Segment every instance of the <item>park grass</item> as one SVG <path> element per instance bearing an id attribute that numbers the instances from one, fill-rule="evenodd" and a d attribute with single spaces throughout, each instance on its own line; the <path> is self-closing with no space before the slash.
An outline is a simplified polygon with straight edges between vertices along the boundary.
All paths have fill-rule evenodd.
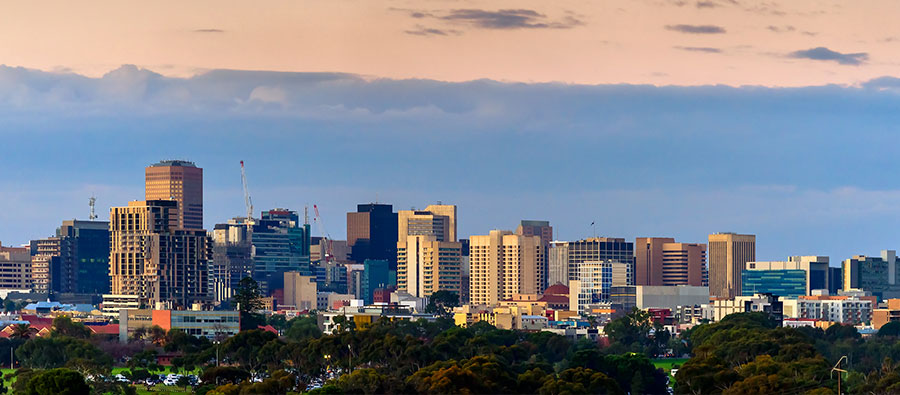
<path id="1" fill-rule="evenodd" d="M 662 368 L 667 374 L 669 374 L 674 364 L 683 365 L 689 359 L 685 358 L 667 358 L 663 359 L 656 359 L 652 360 L 653 365 L 658 368 Z"/>

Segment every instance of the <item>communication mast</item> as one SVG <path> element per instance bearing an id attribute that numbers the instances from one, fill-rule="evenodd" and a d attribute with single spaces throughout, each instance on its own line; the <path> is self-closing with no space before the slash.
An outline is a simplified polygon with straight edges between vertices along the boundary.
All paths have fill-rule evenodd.
<path id="1" fill-rule="evenodd" d="M 95 210 L 96 198 L 92 195 L 89 200 L 90 211 L 89 220 L 93 221 L 99 217 L 95 214 Z"/>

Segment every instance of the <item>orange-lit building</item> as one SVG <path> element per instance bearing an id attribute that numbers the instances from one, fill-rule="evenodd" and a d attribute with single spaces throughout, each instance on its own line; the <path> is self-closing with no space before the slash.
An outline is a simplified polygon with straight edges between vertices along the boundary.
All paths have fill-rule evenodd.
<path id="1" fill-rule="evenodd" d="M 178 202 L 178 228 L 197 230 L 203 229 L 203 170 L 192 162 L 179 160 L 165 160 L 145 168 L 145 200 L 174 200 Z"/>

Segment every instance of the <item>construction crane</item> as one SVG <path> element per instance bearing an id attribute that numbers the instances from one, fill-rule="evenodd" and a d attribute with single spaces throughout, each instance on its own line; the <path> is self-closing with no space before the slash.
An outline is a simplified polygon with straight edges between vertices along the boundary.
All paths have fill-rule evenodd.
<path id="1" fill-rule="evenodd" d="M 96 220 L 98 217 L 95 212 L 95 210 L 96 198 L 92 195 L 89 200 L 90 211 L 89 220 L 92 221 Z"/>
<path id="2" fill-rule="evenodd" d="M 317 225 L 317 227 L 325 240 L 325 244 L 324 259 L 326 263 L 330 263 L 333 259 L 333 247 L 332 240 L 330 235 L 327 231 L 325 227 L 324 222 L 321 217 L 318 209 L 317 205 L 313 204 L 315 216 L 314 217 L 314 221 Z"/>
<path id="3" fill-rule="evenodd" d="M 245 170 L 244 161 L 242 160 L 240 161 L 242 182 L 245 204 L 247 212 L 247 216 L 246 223 L 249 230 L 253 222 L 252 218 L 253 212 L 253 207 L 252 200 L 250 194 Z"/>

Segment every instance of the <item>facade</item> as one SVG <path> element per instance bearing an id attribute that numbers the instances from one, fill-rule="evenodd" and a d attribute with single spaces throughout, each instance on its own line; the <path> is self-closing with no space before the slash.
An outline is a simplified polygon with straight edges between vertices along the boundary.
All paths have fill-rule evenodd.
<path id="1" fill-rule="evenodd" d="M 361 204 L 357 206 L 357 212 L 347 213 L 347 244 L 351 251 L 351 259 L 360 264 L 367 259 L 386 260 L 390 263 L 390 270 L 396 270 L 396 251 L 398 220 L 398 215 L 392 211 L 392 206 L 387 204 Z"/>
<path id="2" fill-rule="evenodd" d="M 886 302 L 886 308 L 877 308 L 873 310 L 872 317 L 872 326 L 877 330 L 881 328 L 884 325 L 890 322 L 896 322 L 900 321 L 900 299 L 888 299 Z"/>
<path id="3" fill-rule="evenodd" d="M 511 298 L 515 294 L 539 294 L 542 290 L 545 275 L 541 270 L 545 265 L 545 253 L 540 237 L 515 235 L 508 231 L 492 230 L 488 235 L 470 236 L 469 243 L 470 286 L 469 303 L 490 306 L 496 305 L 501 301 Z"/>
<path id="4" fill-rule="evenodd" d="M 104 221 L 87 221 L 72 220 L 64 221 L 53 237 L 31 241 L 31 254 L 35 256 L 49 256 L 53 258 L 46 262 L 47 258 L 38 258 L 39 278 L 37 286 L 42 292 L 100 294 L 109 292 L 109 223 Z"/>
<path id="5" fill-rule="evenodd" d="M 284 300 L 281 304 L 294 306 L 296 310 L 314 310 L 318 307 L 317 298 L 318 292 L 315 277 L 302 275 L 300 272 L 284 272 Z"/>
<path id="6" fill-rule="evenodd" d="M 101 309 L 101 313 L 105 316 L 111 318 L 115 318 L 119 317 L 120 310 L 136 310 L 141 308 L 140 300 L 138 295 L 121 295 L 105 294 L 102 296 Z"/>
<path id="7" fill-rule="evenodd" d="M 553 241 L 549 244 L 549 248 L 547 253 L 548 267 L 547 275 L 548 281 L 548 285 L 552 286 L 556 284 L 568 285 L 569 278 L 568 275 L 568 242 L 562 241 Z"/>
<path id="8" fill-rule="evenodd" d="M 576 263 L 578 279 L 569 281 L 570 295 L 569 308 L 577 306 L 577 311 L 581 314 L 585 313 L 587 306 L 598 303 L 610 301 L 612 287 L 628 286 L 628 265 L 624 263 L 607 261 Z"/>
<path id="9" fill-rule="evenodd" d="M 165 160 L 145 168 L 145 200 L 174 200 L 178 202 L 177 209 L 177 227 L 182 229 L 199 230 L 204 228 L 203 223 L 203 170 L 192 162 L 179 160 Z"/>
<path id="10" fill-rule="evenodd" d="M 39 254 L 31 256 L 31 265 L 32 289 L 35 293 L 46 294 L 50 293 L 54 284 L 59 284 L 59 257 L 47 254 Z"/>
<path id="11" fill-rule="evenodd" d="M 798 318 L 803 319 L 811 319 L 846 324 L 859 324 L 872 322 L 873 306 L 873 301 L 851 296 L 815 296 L 800 296 L 797 301 Z"/>
<path id="12" fill-rule="evenodd" d="M 32 267 L 32 260 L 29 248 L 4 247 L 0 244 L 0 289 L 4 289 L 21 290 L 26 291 L 31 289 L 33 284 L 31 271 Z"/>
<path id="13" fill-rule="evenodd" d="M 254 268 L 251 252 L 250 230 L 246 218 L 239 217 L 222 224 L 216 224 L 213 231 L 213 258 L 210 266 L 209 283 L 214 300 L 221 302 L 230 298 L 241 280 L 246 277 L 252 277 Z"/>
<path id="14" fill-rule="evenodd" d="M 410 235 L 404 240 L 397 243 L 398 258 L 397 283 L 398 290 L 406 292 L 415 297 L 426 297 L 437 291 L 450 291 L 459 295 L 461 288 L 461 244 L 457 242 L 438 241 L 436 236 L 430 235 Z"/>
<path id="15" fill-rule="evenodd" d="M 900 273 L 897 269 L 897 259 L 895 250 L 883 250 L 880 257 L 869 257 L 861 255 L 843 261 L 842 268 L 842 280 L 843 290 L 860 289 L 870 292 L 880 300 L 895 298 L 900 298 Z"/>
<path id="16" fill-rule="evenodd" d="M 742 275 L 742 295 L 747 296 L 757 293 L 771 293 L 778 296 L 791 297 L 797 297 L 803 295 L 811 295 L 813 290 L 829 290 L 830 273 L 829 266 L 829 258 L 824 256 L 791 256 L 788 261 L 758 262 L 748 262 Z"/>
<path id="17" fill-rule="evenodd" d="M 310 226 L 299 222 L 298 212 L 280 208 L 262 212 L 259 220 L 255 221 L 250 238 L 252 246 L 253 272 L 254 278 L 265 292 L 270 293 L 275 289 L 279 288 L 285 272 L 296 271 L 307 275 L 311 274 L 309 253 L 310 249 Z"/>
<path id="18" fill-rule="evenodd" d="M 150 306 L 166 305 L 186 307 L 209 301 L 208 264 L 212 254 L 212 243 L 203 230 L 188 230 L 179 228 L 177 202 L 172 200 L 132 201 L 127 207 L 112 207 L 110 217 L 111 248 L 109 269 L 112 294 L 139 296 L 141 303 Z"/>
<path id="19" fill-rule="evenodd" d="M 634 286 L 635 302 L 635 306 L 640 309 L 660 308 L 675 311 L 684 306 L 690 306 L 707 304 L 710 302 L 709 287 L 682 285 L 676 286 Z"/>
<path id="20" fill-rule="evenodd" d="M 424 210 L 402 210 L 397 212 L 398 224 L 398 242 L 405 240 L 409 236 L 432 236 L 438 241 L 453 242 L 457 242 L 457 207 L 453 205 L 436 204 L 427 206 Z"/>
<path id="21" fill-rule="evenodd" d="M 744 269 L 747 262 L 755 261 L 755 236 L 730 233 L 718 233 L 709 235 L 708 251 L 709 273 L 709 284 L 711 296 L 730 299 L 740 295 L 742 291 L 741 280 L 741 273 Z"/>
<path id="22" fill-rule="evenodd" d="M 240 311 L 213 311 L 191 310 L 161 310 L 139 309 L 127 310 L 123 309 L 119 313 L 119 339 L 121 343 L 127 343 L 129 338 L 133 337 L 138 328 L 144 330 L 156 325 L 167 331 L 174 329 L 179 329 L 190 335 L 220 341 L 237 334 L 240 329 Z"/>
<path id="23" fill-rule="evenodd" d="M 311 237 L 310 258 L 310 262 L 314 264 L 321 262 L 325 259 L 326 252 L 330 251 L 331 255 L 328 260 L 335 262 L 344 263 L 351 261 L 351 252 L 346 240 L 333 240 L 323 237 Z"/>
<path id="24" fill-rule="evenodd" d="M 374 294 L 376 289 L 381 289 L 389 287 L 389 264 L 387 260 L 366 260 L 363 264 L 364 268 L 360 277 L 360 283 L 361 293 L 360 297 L 366 305 L 374 303 Z"/>
<path id="25" fill-rule="evenodd" d="M 567 270 L 569 281 L 578 279 L 577 268 L 576 263 L 595 261 L 607 261 L 618 262 L 626 264 L 628 268 L 628 284 L 634 284 L 634 243 L 626 241 L 622 238 L 595 237 L 572 242 L 565 242 L 565 246 L 567 258 Z"/>
<path id="26" fill-rule="evenodd" d="M 728 315 L 736 313 L 753 312 L 761 312 L 765 313 L 780 323 L 784 317 L 784 307 L 782 302 L 776 296 L 769 294 L 756 294 L 751 296 L 739 296 L 732 299 L 713 299 L 711 303 L 713 312 L 713 321 L 719 321 Z"/>
<path id="27" fill-rule="evenodd" d="M 526 236 L 540 236 L 543 243 L 547 249 L 553 239 L 553 229 L 550 225 L 549 221 L 531 220 L 522 220 L 516 230 L 515 234 Z"/>
<path id="28" fill-rule="evenodd" d="M 678 243 L 672 238 L 637 238 L 634 245 L 635 263 L 635 285 L 662 286 L 688 285 L 695 286 L 708 286 L 708 277 L 706 263 L 706 244 Z"/>

